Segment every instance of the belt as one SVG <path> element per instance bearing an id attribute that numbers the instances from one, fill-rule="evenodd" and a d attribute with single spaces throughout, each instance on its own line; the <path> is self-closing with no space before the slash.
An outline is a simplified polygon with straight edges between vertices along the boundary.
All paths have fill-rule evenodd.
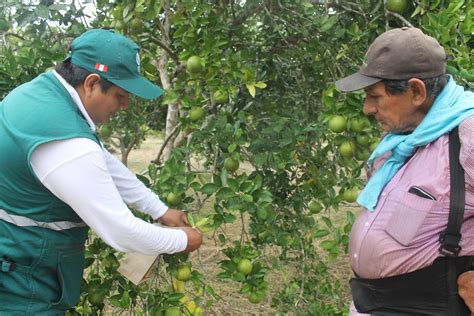
<path id="1" fill-rule="evenodd" d="M 22 227 L 27 227 L 29 226 L 45 228 L 52 230 L 58 231 L 70 229 L 72 228 L 87 227 L 87 224 L 83 222 L 58 221 L 54 222 L 47 222 L 37 221 L 24 216 L 14 215 L 8 213 L 4 210 L 0 208 L 0 219 L 17 226 Z"/>
<path id="2" fill-rule="evenodd" d="M 379 279 L 372 279 L 352 278 L 350 282 L 354 303 L 358 312 L 369 313 L 373 315 L 431 315 L 455 316 L 471 315 L 463 300 L 458 296 L 457 287 L 457 278 L 461 273 L 471 270 L 474 257 L 439 257 L 431 266 L 405 274 Z"/>

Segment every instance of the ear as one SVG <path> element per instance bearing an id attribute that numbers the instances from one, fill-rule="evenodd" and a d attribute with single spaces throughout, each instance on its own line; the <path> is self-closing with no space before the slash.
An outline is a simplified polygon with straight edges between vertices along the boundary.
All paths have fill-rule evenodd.
<path id="1" fill-rule="evenodd" d="M 413 105 L 417 106 L 421 106 L 425 102 L 427 98 L 427 94 L 426 87 L 423 81 L 419 79 L 415 78 L 411 78 L 413 79 L 408 80 L 409 88 L 410 94 L 411 92 L 412 101 Z"/>
<path id="2" fill-rule="evenodd" d="M 83 88 L 86 96 L 90 96 L 93 90 L 98 87 L 99 81 L 100 81 L 100 77 L 98 74 L 92 73 L 86 77 L 83 84 Z"/>

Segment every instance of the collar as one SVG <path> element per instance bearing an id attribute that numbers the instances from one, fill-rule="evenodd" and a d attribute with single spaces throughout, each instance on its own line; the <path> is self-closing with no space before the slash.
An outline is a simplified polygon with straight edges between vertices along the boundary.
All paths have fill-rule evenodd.
<path id="1" fill-rule="evenodd" d="M 69 93 L 76 104 L 82 115 L 83 115 L 91 129 L 94 133 L 96 130 L 96 126 L 95 124 L 90 117 L 85 108 L 75 88 L 65 81 L 65 79 L 54 70 L 52 70 L 52 71 L 55 76 L 59 81 L 65 88 Z"/>

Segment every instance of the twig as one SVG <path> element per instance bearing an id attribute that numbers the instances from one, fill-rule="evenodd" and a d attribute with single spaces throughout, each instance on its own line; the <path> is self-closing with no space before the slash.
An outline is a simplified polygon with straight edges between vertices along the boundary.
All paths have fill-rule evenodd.
<path id="1" fill-rule="evenodd" d="M 157 156 L 155 160 L 151 161 L 154 162 L 152 163 L 159 164 L 160 158 L 164 150 L 164 149 L 169 141 L 179 128 L 181 125 L 181 123 L 178 123 L 169 134 L 164 141 Z"/>
<path id="2" fill-rule="evenodd" d="M 297 307 L 300 301 L 300 300 L 304 299 L 304 295 L 305 275 L 305 253 L 304 249 L 303 240 L 300 240 L 301 250 L 301 258 L 302 256 L 301 262 L 301 266 L 300 270 L 301 274 L 301 278 L 300 291 L 299 296 L 295 303 L 295 307 Z"/>
<path id="3" fill-rule="evenodd" d="M 397 13 L 391 11 L 387 11 L 388 15 L 392 15 L 392 16 L 397 18 L 403 22 L 406 26 L 411 27 L 415 27 L 412 24 L 401 15 Z"/>
<path id="4" fill-rule="evenodd" d="M 26 40 L 25 38 L 20 35 L 17 34 L 12 32 L 7 32 L 3 34 L 3 38 L 5 43 L 6 43 L 6 36 L 11 36 L 16 37 L 22 40 Z"/>
<path id="5" fill-rule="evenodd" d="M 244 243 L 244 236 L 246 237 L 245 239 L 248 241 L 250 238 L 249 239 L 248 234 L 245 228 L 244 218 L 243 213 L 240 213 L 241 217 L 242 229 L 241 239 L 240 241 L 242 245 Z"/>
<path id="6" fill-rule="evenodd" d="M 368 21 L 365 13 L 361 11 L 350 8 L 342 4 L 336 3 L 331 3 L 327 5 L 330 7 L 340 8 L 346 11 L 354 13 L 363 17 L 366 24 L 368 24 Z"/>
<path id="7" fill-rule="evenodd" d="M 131 141 L 125 149 L 124 156 L 123 158 L 122 156 L 122 161 L 123 161 L 125 165 L 127 165 L 128 157 L 135 144 L 137 143 L 139 139 L 142 135 L 136 134 L 135 137 L 132 142 Z"/>
<path id="8" fill-rule="evenodd" d="M 159 46 L 164 49 L 177 65 L 180 65 L 180 62 L 178 57 L 167 45 L 157 38 L 153 36 L 150 36 L 150 39 Z"/>
<path id="9" fill-rule="evenodd" d="M 218 168 L 217 167 L 220 155 L 220 149 L 218 144 L 216 144 L 215 153 L 215 159 L 213 169 L 213 174 L 215 174 Z"/>
<path id="10" fill-rule="evenodd" d="M 89 28 L 89 24 L 88 24 L 86 19 L 85 18 L 84 14 L 83 14 L 81 16 L 82 23 L 87 27 L 85 28 Z M 84 8 L 79 0 L 78 2 L 77 2 L 80 8 L 81 11 L 82 9 L 82 13 L 85 13 L 84 12 Z"/>
<path id="11" fill-rule="evenodd" d="M 232 24 L 235 25 L 239 25 L 243 23 L 250 17 L 254 14 L 259 11 L 259 7 L 256 5 L 250 5 L 247 11 L 237 18 L 234 17 L 233 20 Z M 232 8 L 233 10 L 233 5 Z M 235 16 L 235 11 L 234 14 Z"/>

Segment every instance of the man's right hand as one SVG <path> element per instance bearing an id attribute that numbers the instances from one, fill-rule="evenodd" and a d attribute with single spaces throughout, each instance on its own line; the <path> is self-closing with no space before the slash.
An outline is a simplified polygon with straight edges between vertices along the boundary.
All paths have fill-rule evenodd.
<path id="1" fill-rule="evenodd" d="M 179 228 L 182 229 L 186 234 L 188 239 L 187 246 L 184 252 L 191 252 L 199 248 L 201 245 L 203 241 L 203 236 L 201 232 L 197 229 L 190 227 L 183 227 Z"/>
<path id="2" fill-rule="evenodd" d="M 474 271 L 467 271 L 469 272 L 462 273 L 458 278 L 458 292 L 461 297 L 469 308 L 472 314 L 474 311 Z"/>

